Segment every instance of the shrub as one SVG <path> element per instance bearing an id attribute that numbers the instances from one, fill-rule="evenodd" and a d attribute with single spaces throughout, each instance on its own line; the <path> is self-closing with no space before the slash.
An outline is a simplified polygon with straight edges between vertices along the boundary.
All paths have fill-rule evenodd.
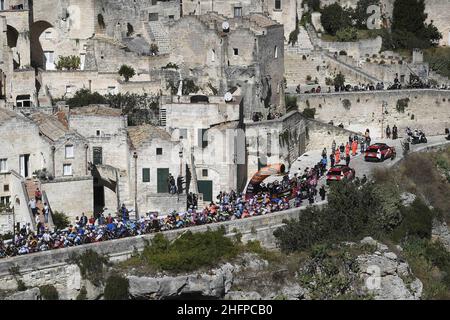
<path id="1" fill-rule="evenodd" d="M 59 296 L 58 292 L 54 286 L 52 285 L 44 285 L 40 287 L 39 286 L 41 297 L 45 300 L 59 300 Z"/>
<path id="2" fill-rule="evenodd" d="M 356 41 L 358 37 L 358 33 L 356 28 L 352 27 L 345 27 L 345 28 L 338 30 L 336 34 L 338 42 L 351 42 Z"/>
<path id="3" fill-rule="evenodd" d="M 177 64 L 169 62 L 167 65 L 162 67 L 162 69 L 168 69 L 172 68 L 173 69 L 179 69 L 179 66 Z"/>
<path id="4" fill-rule="evenodd" d="M 107 102 L 104 96 L 101 95 L 97 92 L 92 93 L 87 89 L 81 89 L 77 91 L 73 97 L 67 100 L 67 104 L 68 104 L 70 108 L 80 107 L 87 106 L 93 104 L 106 104 Z"/>
<path id="5" fill-rule="evenodd" d="M 130 66 L 126 65 L 122 65 L 119 70 L 118 72 L 120 76 L 123 76 L 125 80 L 125 82 L 128 82 L 130 78 L 131 78 L 136 75 L 134 68 Z"/>
<path id="6" fill-rule="evenodd" d="M 393 235 L 393 239 L 397 242 L 403 239 L 413 238 L 426 239 L 430 239 L 431 235 L 432 225 L 432 221 L 434 216 L 433 211 L 429 209 L 427 205 L 419 198 L 417 198 L 410 206 L 401 208 L 401 214 L 403 219 L 400 225 L 394 230 Z"/>
<path id="7" fill-rule="evenodd" d="M 68 70 L 75 70 L 79 69 L 81 64 L 81 60 L 79 56 L 72 55 L 70 56 L 60 56 L 57 63 L 56 64 L 56 69 L 59 70 L 65 69 Z"/>
<path id="8" fill-rule="evenodd" d="M 409 98 L 403 98 L 405 99 L 401 99 L 397 100 L 396 109 L 399 113 L 404 113 L 406 108 L 408 107 L 410 100 Z"/>
<path id="9" fill-rule="evenodd" d="M 145 247 L 141 257 L 145 262 L 159 270 L 164 270 L 176 272 L 188 271 L 192 271 L 204 266 L 209 267 L 213 266 L 223 259 L 235 257 L 238 253 L 238 249 L 235 245 L 232 240 L 224 236 L 226 230 L 222 228 L 216 231 L 208 231 L 204 233 L 193 233 L 188 231 L 171 243 L 161 234 L 157 234 L 152 240 L 150 245 Z"/>
<path id="10" fill-rule="evenodd" d="M 82 287 L 80 290 L 79 294 L 77 295 L 76 300 L 86 300 L 87 298 L 87 291 L 85 287 Z"/>
<path id="11" fill-rule="evenodd" d="M 80 269 L 81 274 L 83 278 L 90 280 L 94 285 L 98 285 L 103 282 L 104 272 L 104 266 L 108 264 L 108 259 L 105 257 L 90 249 L 89 249 L 80 255 L 75 255 L 70 258 L 70 262 L 77 264 Z"/>
<path id="12" fill-rule="evenodd" d="M 307 81 L 311 81 L 312 79 L 311 75 L 307 75 L 306 78 Z"/>
<path id="13" fill-rule="evenodd" d="M 129 283 L 128 279 L 124 278 L 123 276 L 117 275 L 112 275 L 107 278 L 104 291 L 104 300 L 129 300 Z"/>
<path id="14" fill-rule="evenodd" d="M 61 230 L 69 226 L 70 224 L 69 217 L 68 219 L 67 215 L 62 212 L 54 211 L 53 213 L 52 211 L 52 216 L 53 222 L 56 228 L 56 229 Z"/>
<path id="15" fill-rule="evenodd" d="M 350 110 L 351 104 L 351 103 L 348 99 L 344 99 L 343 101 L 342 99 L 342 104 L 343 106 L 346 110 Z"/>
<path id="16" fill-rule="evenodd" d="M 380 219 L 380 214 L 386 211 L 385 205 L 385 194 L 374 192 L 375 186 L 373 183 L 367 183 L 361 186 L 354 182 L 344 181 L 338 185 L 332 185 L 329 194 L 327 207 L 321 210 L 316 208 L 308 208 L 304 210 L 297 220 L 285 221 L 286 225 L 276 230 L 274 234 L 278 245 L 283 252 L 293 252 L 299 250 L 310 249 L 313 245 L 322 244 L 332 244 L 339 241 L 346 241 L 359 239 L 368 235 L 375 236 L 384 232 L 385 225 L 391 225 L 391 222 L 384 219 Z"/>

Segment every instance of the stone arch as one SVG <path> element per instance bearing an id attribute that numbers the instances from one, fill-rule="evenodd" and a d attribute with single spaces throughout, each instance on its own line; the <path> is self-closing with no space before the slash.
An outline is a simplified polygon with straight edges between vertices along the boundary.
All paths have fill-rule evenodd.
<path id="1" fill-rule="evenodd" d="M 31 50 L 32 54 L 31 61 L 33 67 L 45 67 L 45 62 L 44 53 L 39 39 L 42 33 L 46 30 L 53 27 L 53 25 L 47 21 L 40 20 L 35 22 L 31 25 L 30 32 Z"/>

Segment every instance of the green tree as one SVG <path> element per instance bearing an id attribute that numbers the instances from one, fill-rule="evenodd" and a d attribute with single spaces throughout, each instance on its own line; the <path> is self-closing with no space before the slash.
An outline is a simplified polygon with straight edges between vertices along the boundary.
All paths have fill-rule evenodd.
<path id="1" fill-rule="evenodd" d="M 122 65 L 119 70 L 119 75 L 124 77 L 126 83 L 127 82 L 128 82 L 130 78 L 131 78 L 136 75 L 134 68 L 130 66 L 126 65 Z"/>
<path id="2" fill-rule="evenodd" d="M 87 106 L 93 104 L 106 104 L 107 102 L 105 98 L 97 92 L 92 93 L 92 92 L 87 89 L 81 89 L 77 91 L 73 97 L 67 100 L 67 104 L 68 104 L 70 108 L 80 107 Z"/>
<path id="3" fill-rule="evenodd" d="M 424 0 L 395 0 L 394 4 L 393 13 L 392 31 L 394 40 L 394 45 L 400 48 L 415 48 L 413 47 L 425 48 L 431 46 L 436 45 L 442 36 L 434 25 L 425 23 L 427 16 L 425 12 L 425 5 Z"/>
<path id="4" fill-rule="evenodd" d="M 367 29 L 367 21 L 370 16 L 372 16 L 372 13 L 367 13 L 367 8 L 372 5 L 375 5 L 380 6 L 380 0 L 359 0 L 355 9 L 354 13 L 353 18 L 356 24 L 356 27 L 360 29 Z"/>
<path id="5" fill-rule="evenodd" d="M 322 9 L 321 22 L 323 27 L 328 34 L 332 35 L 336 35 L 337 31 L 346 27 L 352 26 L 352 14 L 350 9 L 345 9 L 341 7 L 338 3 L 334 3 L 334 4 L 327 6 Z"/>
<path id="6" fill-rule="evenodd" d="M 53 222 L 56 228 L 56 229 L 61 230 L 69 226 L 70 222 L 68 217 L 62 212 L 54 211 L 52 214 L 52 216 Z"/>
<path id="7" fill-rule="evenodd" d="M 340 72 L 334 77 L 333 84 L 334 82 L 334 86 L 341 87 L 345 85 L 345 76 Z"/>

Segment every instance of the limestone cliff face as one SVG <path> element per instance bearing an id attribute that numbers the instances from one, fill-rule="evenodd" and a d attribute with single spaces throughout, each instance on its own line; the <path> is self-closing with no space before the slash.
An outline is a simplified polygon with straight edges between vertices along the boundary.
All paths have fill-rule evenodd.
<path id="1" fill-rule="evenodd" d="M 292 266 L 277 265 L 275 268 L 266 261 L 253 254 L 246 253 L 240 256 L 232 263 L 226 263 L 217 268 L 179 275 L 155 274 L 150 275 L 136 274 L 134 269 L 123 275 L 129 280 L 129 289 L 130 299 L 194 299 L 199 298 L 235 300 L 239 299 L 250 300 L 270 300 L 274 299 L 297 300 L 318 299 L 317 290 L 322 293 L 328 289 L 324 287 L 317 287 L 317 282 L 324 281 L 320 276 L 310 278 L 309 282 L 298 281 L 305 275 L 305 270 L 300 264 Z M 365 245 L 373 247 L 372 252 L 358 255 L 356 259 L 357 266 L 346 274 L 338 275 L 351 280 L 345 295 L 362 299 L 389 300 L 413 300 L 420 299 L 422 294 L 422 282 L 413 275 L 407 262 L 400 258 L 385 245 L 370 238 L 364 238 L 360 244 L 350 243 L 342 244 L 346 248 L 351 248 L 358 245 Z M 37 300 L 42 299 L 38 286 L 45 284 L 53 284 L 57 289 L 61 299 L 75 299 L 82 288 L 86 289 L 86 299 L 102 299 L 103 287 L 95 286 L 89 281 L 82 279 L 79 269 L 75 267 L 70 268 L 71 278 L 64 287 L 58 282 L 57 277 L 53 277 L 54 281 L 49 278 L 44 282 L 36 278 L 35 286 L 25 291 L 12 293 L 5 298 L 11 300 Z M 316 270 L 320 273 L 323 266 L 315 265 Z M 329 295 L 330 300 L 339 296 Z M 27 280 L 29 288 L 32 282 Z"/>

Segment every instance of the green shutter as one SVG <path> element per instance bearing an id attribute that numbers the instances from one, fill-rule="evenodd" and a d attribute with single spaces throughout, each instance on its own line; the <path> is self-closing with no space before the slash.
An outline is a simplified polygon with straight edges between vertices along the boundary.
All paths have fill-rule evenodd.
<path id="1" fill-rule="evenodd" d="M 167 178 L 168 180 L 169 174 L 169 169 L 167 168 L 158 168 L 157 171 L 157 192 L 160 193 L 167 193 L 169 192 Z"/>
<path id="2" fill-rule="evenodd" d="M 198 182 L 198 187 L 199 193 L 202 193 L 203 195 L 203 200 L 206 201 L 211 202 L 213 197 L 212 198 L 212 194 L 213 188 L 212 181 L 206 180 L 201 180 L 199 181 Z"/>
<path id="3" fill-rule="evenodd" d="M 148 168 L 143 168 L 142 171 L 142 181 L 145 182 L 150 182 L 150 169 Z"/>

